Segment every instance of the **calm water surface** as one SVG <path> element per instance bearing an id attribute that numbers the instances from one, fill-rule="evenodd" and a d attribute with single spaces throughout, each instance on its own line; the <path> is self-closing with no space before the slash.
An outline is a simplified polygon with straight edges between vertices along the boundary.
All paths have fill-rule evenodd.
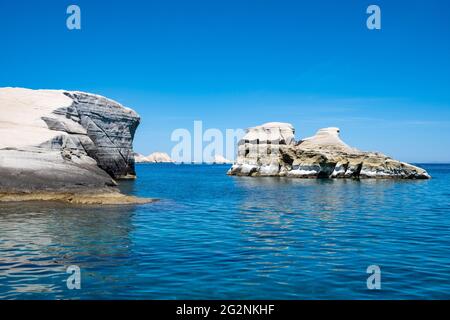
<path id="1" fill-rule="evenodd" d="M 428 181 L 359 181 L 337 180 L 299 180 L 276 178 L 229 177 L 225 175 L 228 166 L 137 165 L 139 180 L 121 184 L 123 191 L 140 196 L 160 198 L 160 202 L 143 206 L 109 207 L 66 207 L 60 204 L 0 204 L 0 298 L 26 299 L 201 299 L 357 299 L 450 298 L 450 165 L 422 165 L 434 178 Z M 379 265 L 382 272 L 382 288 L 378 291 L 368 290 L 366 284 L 368 265 Z M 77 264 L 81 269 L 81 290 L 68 290 L 66 268 Z"/>

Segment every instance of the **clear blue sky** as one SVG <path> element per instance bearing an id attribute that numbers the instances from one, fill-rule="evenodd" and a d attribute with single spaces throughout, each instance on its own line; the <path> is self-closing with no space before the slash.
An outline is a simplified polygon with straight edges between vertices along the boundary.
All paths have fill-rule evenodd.
<path id="1" fill-rule="evenodd" d="M 381 151 L 404 161 L 421 162 L 450 162 L 450 1 L 382 1 L 346 0 L 338 1 L 228 0 L 100 1 L 0 0 L 0 86 L 81 90 L 105 95 L 135 109 L 143 119 L 137 134 L 135 149 L 145 154 L 155 151 L 169 152 L 174 144 L 169 137 L 175 128 L 193 128 L 193 120 L 202 120 L 207 128 L 243 128 L 271 121 L 291 122 L 296 128 L 298 137 L 310 136 L 320 127 L 339 126 L 346 142 L 361 149 Z M 66 27 L 66 7 L 71 4 L 80 5 L 82 12 L 82 31 L 69 31 Z M 366 7 L 377 3 L 382 9 L 382 31 L 369 31 L 366 27 Z"/>

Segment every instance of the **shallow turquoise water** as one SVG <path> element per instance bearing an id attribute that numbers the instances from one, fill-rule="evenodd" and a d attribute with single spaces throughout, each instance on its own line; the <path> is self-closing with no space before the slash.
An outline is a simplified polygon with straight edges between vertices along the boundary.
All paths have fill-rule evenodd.
<path id="1" fill-rule="evenodd" d="M 138 181 L 121 184 L 124 191 L 141 196 L 161 198 L 159 203 L 140 206 L 114 207 L 65 207 L 59 204 L 0 204 L 0 298 L 21 298 L 44 299 L 65 298 L 88 299 L 315 299 L 357 299 L 450 298 L 450 165 L 422 165 L 434 178 L 428 181 L 407 181 L 295 180 L 279 178 L 231 177 L 224 175 L 229 166 L 138 165 Z M 381 267 L 381 290 L 368 290 L 366 269 L 370 264 Z M 77 264 L 81 269 L 81 290 L 68 290 L 66 267 Z"/>

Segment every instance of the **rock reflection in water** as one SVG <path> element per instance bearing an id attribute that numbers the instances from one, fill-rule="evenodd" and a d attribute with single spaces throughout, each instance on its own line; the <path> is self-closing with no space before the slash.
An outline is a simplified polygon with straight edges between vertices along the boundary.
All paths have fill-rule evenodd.
<path id="1" fill-rule="evenodd" d="M 121 268 L 117 261 L 127 261 L 130 256 L 131 245 L 130 234 L 133 229 L 131 222 L 133 218 L 133 206 L 124 206 L 98 207 L 90 206 L 71 206 L 55 203 L 23 203 L 19 205 L 15 203 L 3 203 L 0 209 L 0 250 L 2 254 L 0 258 L 0 281 L 3 286 L 7 287 L 12 295 L 16 292 L 27 293 L 46 292 L 56 298 L 69 294 L 65 282 L 68 276 L 65 271 L 70 264 L 79 266 L 83 275 L 83 286 L 96 286 L 98 281 L 103 286 L 108 282 L 95 276 L 95 269 Z"/>

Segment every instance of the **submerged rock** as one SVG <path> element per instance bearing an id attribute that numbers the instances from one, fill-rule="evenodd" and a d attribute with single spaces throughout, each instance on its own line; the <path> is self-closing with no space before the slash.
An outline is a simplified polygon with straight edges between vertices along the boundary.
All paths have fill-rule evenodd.
<path id="1" fill-rule="evenodd" d="M 387 178 L 410 179 L 426 179 L 431 178 L 426 171 L 418 167 L 392 159 L 380 153 L 372 152 L 364 152 L 349 146 L 340 139 L 340 128 L 328 128 L 320 129 L 314 136 L 295 142 L 295 131 L 292 125 L 287 123 L 269 123 L 249 129 L 247 133 L 239 143 L 237 160 L 227 174 L 232 175 L 255 176 L 283 176 L 297 178 Z"/>
<path id="2" fill-rule="evenodd" d="M 116 179 L 136 178 L 132 145 L 135 132 L 141 119 L 133 110 L 126 108 L 114 101 L 97 95 L 59 90 L 33 90 L 17 88 L 0 88 L 0 194 L 39 194 L 43 192 L 58 193 L 84 192 L 88 190 L 97 193 L 105 193 L 116 192 Z"/>

